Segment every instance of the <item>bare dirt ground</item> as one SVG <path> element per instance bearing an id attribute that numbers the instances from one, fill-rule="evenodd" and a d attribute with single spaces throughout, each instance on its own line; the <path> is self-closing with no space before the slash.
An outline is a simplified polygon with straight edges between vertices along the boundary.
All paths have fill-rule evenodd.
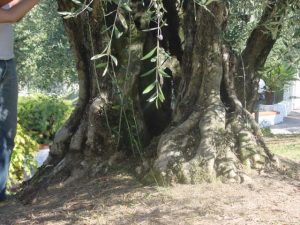
<path id="1" fill-rule="evenodd" d="M 115 173 L 95 179 L 83 180 L 79 183 L 66 186 L 51 186 L 39 193 L 33 204 L 29 205 L 23 205 L 16 200 L 0 205 L 0 225 L 30 225 L 34 224 L 43 225 L 71 225 L 75 224 L 86 225 L 94 224 L 99 225 L 106 224 L 110 225 L 153 224 L 165 225 L 170 224 L 201 224 L 206 225 L 219 224 L 224 225 L 228 224 L 245 225 L 300 225 L 300 164 L 286 159 L 281 173 L 264 173 L 260 175 L 254 175 L 253 180 L 240 184 L 225 184 L 219 183 L 195 185 L 177 185 L 173 187 L 146 187 L 141 185 L 131 176 L 125 173 Z"/>

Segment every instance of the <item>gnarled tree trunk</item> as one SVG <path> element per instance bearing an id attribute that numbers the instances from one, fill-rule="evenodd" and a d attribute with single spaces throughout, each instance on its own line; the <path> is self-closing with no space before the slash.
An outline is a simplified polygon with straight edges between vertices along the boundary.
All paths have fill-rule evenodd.
<path id="1" fill-rule="evenodd" d="M 112 76 L 107 75 L 102 77 L 103 68 L 97 69 L 96 63 L 90 59 L 98 53 L 102 52 L 107 42 L 103 33 L 106 28 L 105 23 L 109 23 L 109 18 L 104 16 L 102 1 L 94 1 L 92 6 L 93 12 L 85 11 L 76 17 L 64 20 L 67 33 L 76 58 L 79 84 L 79 98 L 75 108 L 70 118 L 59 131 L 56 135 L 47 161 L 33 178 L 28 186 L 20 194 L 25 201 L 31 201 L 37 190 L 45 186 L 54 179 L 68 183 L 81 177 L 87 174 L 97 173 L 101 169 L 119 156 L 117 152 L 118 148 L 118 138 L 113 134 L 112 129 L 119 126 L 119 115 L 113 108 L 114 104 L 117 104 L 118 91 L 113 82 Z M 75 4 L 67 0 L 58 1 L 59 11 L 70 11 Z"/>
<path id="2" fill-rule="evenodd" d="M 154 163 L 154 174 L 159 176 L 160 180 L 166 183 L 175 182 L 193 183 L 212 180 L 219 176 L 233 180 L 240 181 L 246 168 L 262 168 L 273 160 L 272 155 L 262 141 L 260 130 L 249 112 L 243 108 L 235 93 L 234 81 L 235 69 L 237 62 L 235 55 L 223 43 L 222 35 L 227 19 L 227 8 L 225 3 L 215 2 L 209 5 L 208 9 L 196 7 L 191 1 L 188 6 L 185 21 L 185 50 L 183 58 L 182 77 L 180 94 L 171 127 L 160 137 L 157 146 L 157 158 Z"/>
<path id="3" fill-rule="evenodd" d="M 162 31 L 166 38 L 159 43 L 178 60 L 180 68 L 180 86 L 172 85 L 172 82 L 167 82 L 167 101 L 163 108 L 148 107 L 147 97 L 142 94 L 144 88 L 151 83 L 151 77 L 146 79 L 134 76 L 133 90 L 127 93 L 134 103 L 132 107 L 139 116 L 133 122 L 141 125 L 136 131 L 149 134 L 143 145 L 151 141 L 144 152 L 139 151 L 138 157 L 144 166 L 143 174 L 145 178 L 153 178 L 167 184 L 174 182 L 191 183 L 214 180 L 218 177 L 240 182 L 246 169 L 261 169 L 274 160 L 273 156 L 265 145 L 259 128 L 252 116 L 242 104 L 236 93 L 235 81 L 241 72 L 240 60 L 223 40 L 223 32 L 226 28 L 228 9 L 225 1 L 213 1 L 205 7 L 200 6 L 191 1 L 184 1 L 185 20 L 181 24 L 175 2 L 164 0 L 163 4 L 168 12 L 165 17 L 169 26 Z M 113 72 L 102 76 L 103 68 L 97 68 L 91 57 L 102 52 L 108 44 L 104 34 L 108 24 L 116 18 L 116 5 L 112 4 L 103 7 L 103 1 L 92 1 L 92 11 L 85 11 L 76 17 L 64 21 L 76 57 L 80 91 L 78 104 L 71 117 L 57 134 L 50 152 L 50 156 L 45 165 L 41 168 L 21 194 L 26 199 L 31 199 L 38 189 L 52 180 L 59 178 L 66 182 L 70 182 L 86 174 L 95 174 L 119 158 L 131 158 L 135 153 L 126 150 L 135 148 L 125 139 L 131 139 L 130 124 L 126 123 L 124 130 L 120 121 L 127 107 L 120 111 L 115 109 L 128 104 L 120 94 L 119 81 L 126 79 L 121 65 L 129 65 L 126 74 L 140 75 L 153 65 L 138 61 L 141 55 L 152 49 L 157 37 L 152 32 L 142 36 L 136 29 L 139 44 L 133 44 L 131 38 L 125 35 L 120 39 L 111 41 L 113 54 L 118 57 L 119 65 L 114 67 Z M 60 11 L 70 11 L 74 4 L 67 0 L 58 1 Z M 252 45 L 245 49 L 243 59 L 244 64 L 251 61 L 250 52 L 255 52 Z M 263 50 L 263 58 L 259 65 L 263 64 L 274 39 L 268 39 L 267 50 Z M 182 50 L 179 29 L 180 23 L 184 28 L 184 50 Z M 171 108 L 171 97 L 176 99 L 175 107 Z M 103 16 L 105 9 L 115 11 Z M 260 66 L 255 65 L 252 69 L 255 73 Z M 173 74 L 178 74 L 178 70 L 169 69 Z M 138 27 L 138 21 L 134 24 Z"/>

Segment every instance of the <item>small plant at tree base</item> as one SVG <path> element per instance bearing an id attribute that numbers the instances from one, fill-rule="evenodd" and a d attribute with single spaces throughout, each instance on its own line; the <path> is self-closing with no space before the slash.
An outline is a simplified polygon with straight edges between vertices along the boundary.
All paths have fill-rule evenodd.
<path id="1" fill-rule="evenodd" d="M 34 171 L 37 167 L 37 163 L 35 159 L 35 155 L 38 149 L 38 145 L 37 142 L 32 139 L 20 125 L 19 123 L 17 126 L 17 134 L 15 140 L 15 146 L 11 156 L 11 162 L 9 172 L 8 189 L 15 186 L 23 182 L 26 177 L 27 176 L 31 176 L 33 170 Z"/>
<path id="2" fill-rule="evenodd" d="M 274 135 L 271 131 L 270 127 L 265 127 L 267 128 L 262 128 L 261 130 L 263 134 L 264 137 L 274 137 Z"/>

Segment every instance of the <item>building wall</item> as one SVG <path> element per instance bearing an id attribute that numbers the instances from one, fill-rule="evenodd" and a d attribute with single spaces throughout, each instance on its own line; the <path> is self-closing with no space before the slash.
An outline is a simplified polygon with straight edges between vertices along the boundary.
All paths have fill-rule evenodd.
<path id="1" fill-rule="evenodd" d="M 288 101 L 291 102 L 292 106 L 292 110 L 296 109 L 300 109 L 300 71 L 298 74 L 298 79 L 297 81 L 293 81 L 286 89 L 284 93 L 284 101 Z"/>
<path id="2" fill-rule="evenodd" d="M 266 127 L 280 123 L 283 121 L 284 117 L 286 117 L 291 111 L 300 109 L 300 72 L 299 70 L 298 76 L 298 80 L 296 81 L 291 82 L 291 84 L 285 88 L 284 92 L 283 101 L 276 104 L 270 105 L 260 105 L 259 107 L 259 111 L 272 112 L 277 112 L 277 114 L 275 115 L 270 116 L 264 115 L 260 116 L 259 121 L 260 126 L 262 127 Z"/>

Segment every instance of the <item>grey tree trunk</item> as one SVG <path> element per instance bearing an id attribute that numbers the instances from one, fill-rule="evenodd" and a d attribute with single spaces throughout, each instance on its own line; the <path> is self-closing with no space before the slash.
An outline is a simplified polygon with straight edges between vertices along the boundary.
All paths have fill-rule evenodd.
<path id="1" fill-rule="evenodd" d="M 225 180 L 240 182 L 248 169 L 263 169 L 275 159 L 263 142 L 262 135 L 252 116 L 243 106 L 236 93 L 235 78 L 240 72 L 239 62 L 232 50 L 223 41 L 222 34 L 226 26 L 228 9 L 225 1 L 214 1 L 205 8 L 197 5 L 192 1 L 185 1 L 184 33 L 185 37 L 184 52 L 182 49 L 179 34 L 179 17 L 174 2 L 165 0 L 164 5 L 168 12 L 166 17 L 170 26 L 163 31 L 166 38 L 162 46 L 178 59 L 180 70 L 180 83 L 178 87 L 167 81 L 167 101 L 163 107 L 158 109 L 154 107 L 147 108 L 148 102 L 142 91 L 152 80 L 137 77 L 150 66 L 139 61 L 142 54 L 148 52 L 153 46 L 154 35 L 142 35 L 136 30 L 138 42 L 133 44 L 131 39 L 125 35 L 120 39 L 112 41 L 112 51 L 117 57 L 120 65 L 130 65 L 128 70 L 134 75 L 132 83 L 126 93 L 131 102 L 125 102 L 118 84 L 127 79 L 119 65 L 113 70 L 117 74 L 102 76 L 103 68 L 97 68 L 91 57 L 103 51 L 107 41 L 102 32 L 115 14 L 103 15 L 103 1 L 94 1 L 92 5 L 93 11 L 86 11 L 74 18 L 65 20 L 66 29 L 76 57 L 80 91 L 78 104 L 71 117 L 57 134 L 51 149 L 49 159 L 20 194 L 25 201 L 30 201 L 40 188 L 55 180 L 71 182 L 87 174 L 95 175 L 111 165 L 125 159 L 133 159 L 132 164 L 139 159 L 144 180 L 153 179 L 164 184 L 175 182 L 192 183 L 215 180 L 218 176 Z M 139 143 L 133 145 L 131 139 L 133 135 L 129 123 L 125 123 L 126 130 L 120 121 L 126 113 L 128 106 L 133 108 L 136 114 L 133 121 L 139 125 L 135 131 L 149 136 L 144 141 L 145 151 L 135 154 L 134 149 L 140 148 Z M 65 0 L 58 1 L 60 11 L 69 11 L 73 6 L 72 2 Z M 172 93 L 176 100 L 175 108 L 171 108 Z M 127 55 L 131 48 L 136 49 L 133 54 Z M 178 75 L 178 71 L 169 68 L 171 72 Z M 111 4 L 109 10 L 114 10 L 115 5 Z M 121 106 L 125 108 L 120 111 L 115 109 Z"/>
<path id="2" fill-rule="evenodd" d="M 79 87 L 79 98 L 76 106 L 70 118 L 58 132 L 51 147 L 50 154 L 47 161 L 31 180 L 30 183 L 20 194 L 24 201 L 31 201 L 39 189 L 45 187 L 54 180 L 68 183 L 80 178 L 87 174 L 95 174 L 113 160 L 117 160 L 120 155 L 118 155 L 118 138 L 112 132 L 112 127 L 118 127 L 119 115 L 113 108 L 118 98 L 118 91 L 114 85 L 110 76 L 102 76 L 103 68 L 98 69 L 95 62 L 90 59 L 98 53 L 102 52 L 105 46 L 105 38 L 103 34 L 104 26 L 104 19 L 110 20 L 103 15 L 102 1 L 95 1 L 92 6 L 94 11 L 90 12 L 86 11 L 74 18 L 64 20 L 67 33 L 76 58 Z M 58 1 L 59 11 L 70 11 L 75 4 L 67 0 Z"/>
<path id="3" fill-rule="evenodd" d="M 243 107 L 236 94 L 234 85 L 235 67 L 237 63 L 236 57 L 223 41 L 222 36 L 227 19 L 227 8 L 225 3 L 219 1 L 209 5 L 208 10 L 195 6 L 191 1 L 187 7 L 187 13 L 185 19 L 185 48 L 182 67 L 182 81 L 180 85 L 180 95 L 171 125 L 161 136 L 157 144 L 157 155 L 150 175 L 146 177 L 151 179 L 151 175 L 155 175 L 156 179 L 164 183 L 180 182 L 191 183 L 214 180 L 218 177 L 238 181 L 243 179 L 245 169 L 261 169 L 275 159 L 264 144 L 260 130 L 249 112 Z"/>

